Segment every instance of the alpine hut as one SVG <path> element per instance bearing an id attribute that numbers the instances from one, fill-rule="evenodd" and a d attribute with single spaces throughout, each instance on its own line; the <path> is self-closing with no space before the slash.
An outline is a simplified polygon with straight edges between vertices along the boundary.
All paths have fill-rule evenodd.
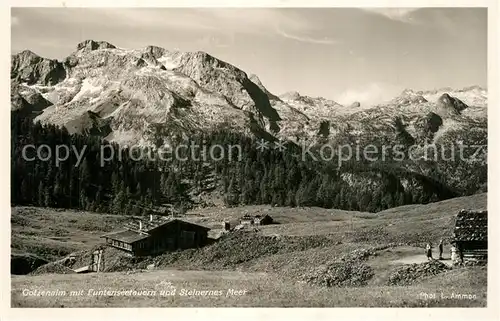
<path id="1" fill-rule="evenodd" d="M 467 264 L 470 263 L 483 263 L 487 261 L 487 233 L 488 235 L 487 222 L 488 217 L 486 210 L 477 211 L 473 210 L 467 210 L 463 209 L 457 214 L 455 223 L 453 239 L 452 241 L 457 249 L 459 253 L 461 263 Z"/>
<path id="2" fill-rule="evenodd" d="M 127 223 L 123 230 L 101 236 L 106 239 L 106 244 L 121 250 L 133 256 L 139 256 L 156 255 L 168 251 L 172 251 L 178 249 L 182 249 L 202 247 L 207 244 L 209 228 L 196 224 L 177 219 L 162 217 L 156 220 L 151 216 L 149 221 L 140 220 Z"/>

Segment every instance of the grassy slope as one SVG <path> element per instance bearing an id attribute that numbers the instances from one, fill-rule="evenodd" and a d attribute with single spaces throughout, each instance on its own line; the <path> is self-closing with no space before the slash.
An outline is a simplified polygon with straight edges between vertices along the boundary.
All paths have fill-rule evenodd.
<path id="1" fill-rule="evenodd" d="M 214 209 L 208 208 L 189 212 L 185 218 L 219 230 L 223 221 L 235 221 L 244 214 L 268 214 L 281 224 L 260 227 L 259 232 L 265 235 L 279 234 L 296 236 L 330 234 L 344 241 L 350 238 L 356 241 L 368 232 L 382 229 L 393 238 L 410 235 L 418 235 L 422 232 L 433 237 L 449 233 L 449 227 L 453 217 L 462 208 L 486 208 L 487 194 L 479 194 L 426 205 L 412 205 L 399 207 L 373 214 L 321 208 L 285 208 L 265 206 L 249 206 L 236 208 Z M 129 217 L 76 211 L 23 207 L 14 207 L 12 211 L 11 221 L 12 225 L 12 252 L 30 252 L 36 254 L 42 254 L 48 250 L 50 259 L 60 258 L 70 252 L 89 248 L 101 242 L 100 235 L 120 227 Z"/>
<path id="2" fill-rule="evenodd" d="M 302 222 L 295 221 L 294 224 L 274 225 L 262 227 L 262 233 L 267 234 L 296 235 L 307 235 L 330 234 L 336 235 L 342 241 L 351 240 L 357 242 L 363 241 L 372 242 L 400 242 L 417 244 L 428 241 L 435 242 L 440 238 L 451 236 L 454 217 L 460 209 L 486 209 L 487 203 L 487 194 L 485 193 L 424 205 L 411 205 L 394 208 L 373 214 L 357 212 L 349 212 L 333 210 L 322 210 L 330 214 L 330 220 L 317 221 L 313 220 Z M 287 210 L 282 210 L 284 215 Z M 308 212 L 307 208 L 302 212 Z"/>
<path id="3" fill-rule="evenodd" d="M 486 306 L 486 270 L 481 268 L 470 268 L 451 271 L 425 280 L 419 284 L 405 287 L 399 286 L 372 286 L 357 288 L 323 288 L 281 279 L 273 275 L 255 273 L 192 271 L 148 271 L 129 275 L 122 273 L 110 273 L 79 275 L 61 275 L 15 276 L 12 280 L 12 307 L 148 307 L 195 306 L 199 307 L 226 306 L 265 306 L 288 307 L 346 307 L 361 306 L 365 307 L 420 306 Z M 104 289 L 115 290 L 158 290 L 154 296 L 88 296 L 89 289 L 100 290 Z M 42 297 L 22 296 L 22 289 L 31 289 L 69 291 L 83 290 L 83 295 L 79 296 Z M 181 289 L 212 290 L 222 290 L 223 296 L 181 296 Z M 177 288 L 176 296 L 161 296 L 159 292 L 162 288 L 161 281 L 167 281 Z M 449 297 L 454 293 L 476 295 L 475 299 L 440 299 L 442 293 Z M 246 294 L 239 296 L 226 296 L 228 289 L 246 290 Z M 423 293 L 436 295 L 436 299 L 426 298 Z"/>
<path id="4" fill-rule="evenodd" d="M 341 238 L 347 238 L 352 234 L 365 234 L 367 229 L 372 230 L 383 227 L 393 236 L 401 236 L 410 233 L 427 232 L 431 231 L 431 236 L 437 235 L 441 236 L 443 232 L 435 229 L 448 229 L 453 222 L 452 218 L 461 208 L 472 209 L 486 209 L 487 193 L 457 198 L 440 202 L 423 205 L 411 205 L 398 207 L 376 213 L 356 212 L 332 209 L 314 208 L 289 208 L 265 206 L 248 206 L 235 208 L 213 209 L 208 208 L 190 212 L 188 216 L 193 220 L 202 223 L 215 229 L 221 228 L 223 221 L 230 221 L 234 222 L 245 213 L 254 214 L 268 214 L 281 224 L 261 227 L 260 231 L 264 234 L 270 235 L 275 234 L 301 236 L 305 235 L 336 234 Z"/>
<path id="5" fill-rule="evenodd" d="M 474 270 L 449 271 L 447 277 L 439 275 L 431 279 L 407 288 L 383 286 L 392 267 L 390 262 L 401 257 L 423 253 L 422 249 L 416 246 L 428 241 L 436 242 L 439 238 L 450 235 L 454 215 L 462 208 L 486 208 L 486 193 L 426 205 L 416 205 L 400 207 L 374 214 L 312 208 L 275 208 L 267 206 L 255 206 L 217 210 L 209 209 L 189 213 L 188 219 L 200 222 L 208 226 L 220 227 L 220 222 L 237 218 L 245 213 L 267 213 L 283 224 L 260 227 L 256 234 L 270 235 L 311 236 L 316 239 L 326 235 L 330 243 L 302 250 L 292 247 L 284 251 L 268 252 L 243 241 L 240 247 L 236 244 L 228 249 L 224 246 L 202 249 L 200 253 L 182 253 L 174 260 L 167 259 L 164 268 L 219 269 L 235 269 L 246 271 L 244 275 L 252 275 L 256 272 L 267 273 L 253 281 L 227 280 L 226 273 L 231 271 L 212 271 L 194 279 L 187 277 L 180 286 L 210 288 L 246 287 L 259 294 L 240 298 L 194 298 L 178 297 L 174 299 L 144 298 L 134 298 L 131 304 L 140 306 L 197 305 L 222 305 L 257 306 L 261 305 L 348 306 L 435 305 L 468 306 L 485 305 L 486 285 L 486 271 L 481 270 L 478 277 L 470 278 Z M 88 282 L 90 287 L 99 285 L 111 288 L 124 287 L 136 288 L 140 285 L 133 280 L 147 276 L 149 285 L 164 279 L 164 270 L 130 275 L 115 273 L 96 275 L 54 275 L 13 277 L 13 305 L 32 306 L 84 305 L 117 306 L 127 306 L 122 299 L 110 298 L 57 298 L 36 299 L 19 296 L 20 289 L 28 287 L 45 289 L 64 288 L 73 290 Z M 26 247 L 24 232 L 32 232 L 30 236 L 45 246 L 53 246 L 54 230 L 41 223 L 59 221 L 58 228 L 68 231 L 67 236 L 78 235 L 80 241 L 70 247 L 77 249 L 95 244 L 102 232 L 97 233 L 88 227 L 95 226 L 104 231 L 119 225 L 123 217 L 95 214 L 80 215 L 72 212 L 58 212 L 36 209 L 13 210 L 13 226 L 19 233 L 13 236 L 13 248 Z M 386 244 L 392 242 L 406 243 L 392 250 L 381 251 L 379 255 L 370 259 L 369 263 L 377 274 L 368 287 L 357 289 L 319 289 L 297 283 L 296 277 L 312 266 L 323 264 L 336 257 L 356 249 Z M 421 292 L 439 292 L 439 288 L 446 292 L 461 291 L 470 292 L 482 298 L 474 301 L 454 300 L 422 300 L 416 296 Z M 28 224 L 22 227 L 14 225 L 21 213 Z M 239 257 L 252 256 L 251 260 L 239 262 Z M 212 280 L 217 273 L 222 273 L 222 280 Z M 67 244 L 60 238 L 57 244 L 61 246 Z M 297 303 L 302 296 L 304 304 Z"/>
<path id="6" fill-rule="evenodd" d="M 100 236 L 112 230 L 124 222 L 128 218 L 120 216 L 67 210 L 59 210 L 42 208 L 20 207 L 14 207 L 11 213 L 11 226 L 12 230 L 11 247 L 12 253 L 20 254 L 23 253 L 32 253 L 48 260 L 57 260 L 73 252 L 90 248 L 93 246 L 102 242 Z"/>

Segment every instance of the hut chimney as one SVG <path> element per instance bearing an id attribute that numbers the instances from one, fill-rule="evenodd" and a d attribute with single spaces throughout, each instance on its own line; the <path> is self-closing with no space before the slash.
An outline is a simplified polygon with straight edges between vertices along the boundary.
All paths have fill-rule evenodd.
<path id="1" fill-rule="evenodd" d="M 139 221 L 139 231 L 142 231 L 142 221 Z"/>
<path id="2" fill-rule="evenodd" d="M 150 214 L 150 222 L 154 221 L 153 220 L 153 216 L 154 215 Z"/>

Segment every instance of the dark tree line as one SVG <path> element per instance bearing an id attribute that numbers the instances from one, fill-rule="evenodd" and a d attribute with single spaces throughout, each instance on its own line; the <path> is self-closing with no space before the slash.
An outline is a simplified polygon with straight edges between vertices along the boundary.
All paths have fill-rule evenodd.
<path id="1" fill-rule="evenodd" d="M 34 123 L 30 119 L 19 117 L 13 113 L 12 120 L 11 191 L 13 204 L 23 204 L 39 206 L 81 209 L 100 212 L 107 212 L 139 215 L 152 210 L 154 205 L 167 203 L 178 204 L 187 201 L 186 186 L 180 182 L 178 171 L 169 171 L 150 161 L 130 159 L 128 152 L 123 152 L 121 161 L 115 160 L 101 164 L 101 139 L 94 136 L 70 135 L 65 128 Z M 64 145 L 80 152 L 85 148 L 84 158 L 79 164 L 76 154 L 71 151 L 68 159 L 57 164 L 54 155 L 57 145 Z M 23 156 L 23 148 L 27 145 L 41 146 L 48 145 L 53 157 L 45 161 L 39 159 L 34 148 L 27 149 L 26 157 L 34 161 L 27 161 Z M 43 160 L 48 157 L 45 147 L 40 154 Z M 115 144 L 113 148 L 117 156 L 119 147 Z"/>
<path id="2" fill-rule="evenodd" d="M 99 212 L 140 215 L 159 210 L 167 203 L 181 209 L 191 206 L 193 196 L 203 192 L 220 193 L 228 207 L 246 204 L 270 204 L 278 206 L 313 206 L 374 212 L 400 205 L 415 203 L 425 203 L 455 196 L 443 186 L 426 180 L 413 174 L 386 168 L 373 167 L 359 162 L 346 163 L 340 169 L 330 162 L 305 161 L 295 155 L 293 146 L 284 151 L 269 149 L 262 151 L 256 149 L 256 140 L 233 132 L 222 130 L 196 135 L 190 139 L 199 146 L 212 146 L 216 144 L 223 146 L 241 145 L 241 156 L 217 160 L 188 157 L 191 151 L 185 151 L 188 160 L 135 159 L 128 149 L 119 152 L 119 145 L 111 144 L 116 155 L 122 154 L 121 161 L 116 158 L 101 165 L 101 146 L 108 143 L 97 137 L 76 134 L 70 135 L 65 128 L 36 123 L 13 112 L 11 126 L 12 137 L 11 158 L 11 198 L 12 204 L 79 209 Z M 58 144 L 72 147 L 68 160 L 57 163 L 54 157 L 45 161 L 38 159 L 27 161 L 23 156 L 23 147 L 30 144 L 36 146 L 47 145 L 53 154 Z M 352 183 L 349 178 L 353 176 L 365 178 L 365 182 L 377 182 L 372 184 Z M 76 166 L 78 159 L 73 150 L 82 151 L 85 145 L 85 152 L 80 164 Z M 415 183 L 409 187 L 402 184 L 402 179 Z M 28 157 L 34 157 L 35 150 L 31 148 Z M 46 149 L 40 154 L 45 157 Z"/>

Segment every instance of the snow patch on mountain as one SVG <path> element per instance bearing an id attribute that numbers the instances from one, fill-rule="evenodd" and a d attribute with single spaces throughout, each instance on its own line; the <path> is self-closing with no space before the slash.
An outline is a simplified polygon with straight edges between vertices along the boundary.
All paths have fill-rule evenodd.
<path id="1" fill-rule="evenodd" d="M 85 97 L 86 96 L 90 96 L 99 95 L 102 90 L 103 90 L 103 86 L 99 85 L 95 85 L 95 80 L 91 79 L 84 79 L 81 85 L 79 92 L 73 97 L 71 101 L 73 101 L 81 99 Z"/>
<path id="2" fill-rule="evenodd" d="M 181 55 L 179 54 L 173 55 L 165 55 L 158 58 L 157 59 L 166 69 L 171 70 L 172 70 L 179 67 L 180 65 Z"/>
<path id="3" fill-rule="evenodd" d="M 435 139 L 445 136 L 448 132 L 466 127 L 471 124 L 485 123 L 487 114 L 487 91 L 479 87 L 471 87 L 458 90 L 447 88 L 429 91 L 405 90 L 391 100 L 375 105 L 364 102 L 366 96 L 352 92 L 344 104 L 321 97 L 310 97 L 293 91 L 277 96 L 267 90 L 262 81 L 255 75 L 248 75 L 242 70 L 205 52 L 179 52 L 153 46 L 137 49 L 118 48 L 109 43 L 100 41 L 86 41 L 79 44 L 76 51 L 60 62 L 40 57 L 28 50 L 13 56 L 11 71 L 12 91 L 12 109 L 32 108 L 37 111 L 35 120 L 70 127 L 73 132 L 84 131 L 96 122 L 111 132 L 105 136 L 113 141 L 130 144 L 134 142 L 146 145 L 159 141 L 168 142 L 169 137 L 224 128 L 246 133 L 261 134 L 287 140 L 312 142 L 325 139 L 340 142 L 358 139 L 392 139 L 394 135 L 394 123 L 398 118 L 412 137 L 419 140 L 426 125 L 425 115 L 434 113 L 444 120 L 435 135 Z"/>

